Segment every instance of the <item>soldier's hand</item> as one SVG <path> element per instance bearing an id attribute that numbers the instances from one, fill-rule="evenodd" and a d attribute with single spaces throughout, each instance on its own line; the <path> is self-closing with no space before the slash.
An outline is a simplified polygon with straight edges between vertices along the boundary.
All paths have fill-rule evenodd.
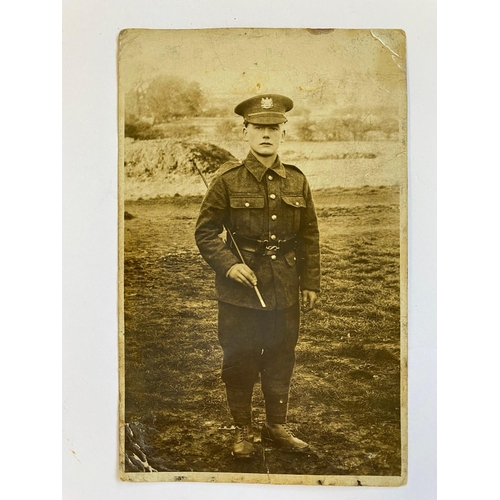
<path id="1" fill-rule="evenodd" d="M 227 273 L 227 277 L 236 281 L 251 288 L 257 285 L 257 279 L 253 271 L 245 264 L 240 263 L 232 266 Z"/>
<path id="2" fill-rule="evenodd" d="M 317 294 L 315 291 L 307 290 L 302 290 L 301 292 L 302 304 L 302 310 L 303 312 L 307 312 L 313 309 L 314 309 L 316 301 L 317 301 Z"/>

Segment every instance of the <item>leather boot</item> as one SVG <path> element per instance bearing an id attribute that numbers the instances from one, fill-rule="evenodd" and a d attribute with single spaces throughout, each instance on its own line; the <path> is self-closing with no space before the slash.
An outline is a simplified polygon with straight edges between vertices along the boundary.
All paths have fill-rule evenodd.
<path id="1" fill-rule="evenodd" d="M 252 458 L 254 450 L 253 440 L 254 438 L 251 424 L 247 425 L 235 425 L 235 433 L 233 445 L 233 456 L 238 459 L 243 458 Z"/>
<path id="2" fill-rule="evenodd" d="M 309 445 L 305 442 L 295 437 L 285 424 L 266 423 L 263 429 L 262 435 L 263 439 L 271 440 L 273 445 L 283 451 L 298 452 L 306 452 L 310 450 Z"/>

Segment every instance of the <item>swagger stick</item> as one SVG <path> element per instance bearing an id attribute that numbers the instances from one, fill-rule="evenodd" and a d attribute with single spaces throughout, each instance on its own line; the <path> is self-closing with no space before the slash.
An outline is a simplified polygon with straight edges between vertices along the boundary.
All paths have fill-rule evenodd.
<path id="1" fill-rule="evenodd" d="M 246 265 L 244 258 L 239 248 L 231 231 L 224 225 L 222 225 L 223 231 L 224 229 L 231 239 L 231 241 L 242 263 Z M 266 309 L 266 305 L 260 292 L 256 284 L 253 288 L 259 300 L 262 307 Z M 199 168 L 195 160 L 193 160 L 193 165 L 194 163 L 196 169 L 200 175 L 207 189 L 209 186 L 207 181 L 205 177 Z"/>

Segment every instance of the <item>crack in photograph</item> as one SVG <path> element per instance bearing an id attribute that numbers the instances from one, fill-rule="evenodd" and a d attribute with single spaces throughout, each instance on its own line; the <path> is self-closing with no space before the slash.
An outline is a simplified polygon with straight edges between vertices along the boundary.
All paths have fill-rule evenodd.
<path id="1" fill-rule="evenodd" d="M 221 28 L 174 30 L 127 29 L 121 32 L 118 45 L 119 111 L 119 171 L 120 477 L 127 481 L 190 481 L 320 485 L 401 486 L 407 480 L 407 102 L 405 35 L 402 30 Z"/>

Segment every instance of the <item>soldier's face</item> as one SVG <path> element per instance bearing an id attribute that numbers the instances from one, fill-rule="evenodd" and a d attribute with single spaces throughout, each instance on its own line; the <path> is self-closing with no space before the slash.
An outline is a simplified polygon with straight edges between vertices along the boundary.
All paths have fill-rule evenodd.
<path id="1" fill-rule="evenodd" d="M 250 149 L 257 154 L 264 157 L 272 156 L 277 153 L 280 144 L 284 138 L 285 134 L 285 130 L 283 124 L 267 125 L 248 124 L 243 130 L 243 136 L 245 141 L 249 143 Z"/>

